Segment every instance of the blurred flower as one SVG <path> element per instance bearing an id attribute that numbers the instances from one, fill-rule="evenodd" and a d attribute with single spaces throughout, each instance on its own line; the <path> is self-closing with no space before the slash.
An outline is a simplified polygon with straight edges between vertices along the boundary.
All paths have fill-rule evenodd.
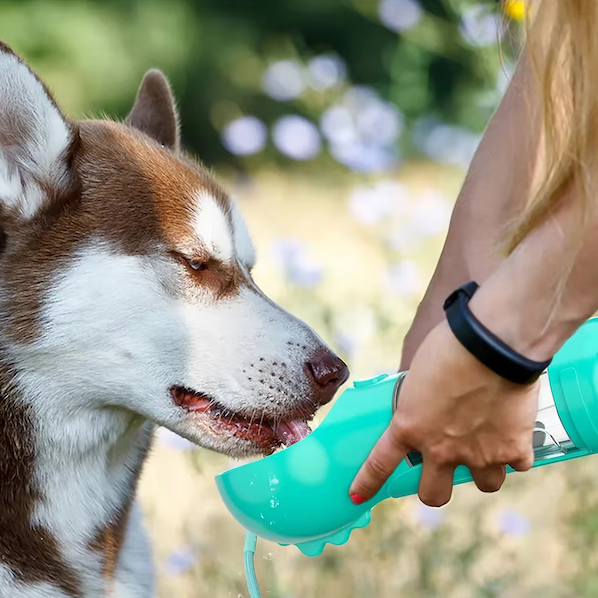
<path id="1" fill-rule="evenodd" d="M 523 21 L 525 17 L 526 9 L 525 0 L 503 0 L 503 11 L 507 16 L 513 20 L 518 21 Z"/>
<path id="2" fill-rule="evenodd" d="M 324 90 L 335 86 L 344 80 L 347 71 L 345 62 L 337 56 L 325 54 L 312 59 L 308 64 L 308 69 L 310 81 L 310 86 L 318 90 Z"/>
<path id="3" fill-rule="evenodd" d="M 403 124 L 403 115 L 396 106 L 381 99 L 373 89 L 363 86 L 354 86 L 345 93 L 342 104 L 351 114 L 356 126 L 356 130 L 363 140 L 375 142 L 380 145 L 387 145 L 395 142 L 402 132 Z"/>
<path id="4" fill-rule="evenodd" d="M 403 127 L 403 115 L 395 106 L 382 100 L 374 90 L 364 86 L 355 86 L 346 92 L 340 104 L 331 107 L 322 114 L 320 125 L 323 134 L 330 143 L 329 150 L 334 159 L 354 170 L 362 172 L 380 172 L 391 168 L 398 163 L 398 153 L 395 143 L 401 134 Z"/>
<path id="5" fill-rule="evenodd" d="M 499 526 L 502 533 L 509 535 L 518 537 L 527 535 L 530 530 L 530 522 L 524 515 L 512 509 L 504 509 L 499 515 Z"/>
<path id="6" fill-rule="evenodd" d="M 263 76 L 262 84 L 265 92 L 272 98 L 278 101 L 285 101 L 293 99 L 299 96 L 303 93 L 305 86 L 305 78 L 303 68 L 297 61 L 285 60 L 274 63 L 268 67 Z"/>
<path id="7" fill-rule="evenodd" d="M 320 136 L 317 127 L 310 121 L 298 115 L 288 115 L 280 118 L 274 125 L 272 134 L 274 143 L 279 151 L 289 157 L 295 160 L 308 160 L 313 158 L 321 151 L 321 145 Z"/>
<path id="8" fill-rule="evenodd" d="M 445 517 L 445 512 L 439 508 L 430 507 L 422 503 L 418 503 L 415 505 L 414 514 L 418 523 L 430 529 L 436 529 L 443 521 Z"/>
<path id="9" fill-rule="evenodd" d="M 177 450 L 183 450 L 196 448 L 196 446 L 192 443 L 186 439 L 176 434 L 165 428 L 161 427 L 158 430 L 158 437 L 160 444 L 164 445 Z"/>
<path id="10" fill-rule="evenodd" d="M 333 106 L 325 111 L 321 118 L 320 127 L 324 135 L 330 142 L 338 144 L 349 144 L 357 141 L 358 133 L 350 111 L 346 108 L 342 106 Z"/>
<path id="11" fill-rule="evenodd" d="M 408 195 L 408 191 L 406 187 L 399 183 L 382 180 L 372 187 L 357 187 L 352 193 L 349 200 L 349 210 L 354 219 L 364 224 L 369 225 L 376 224 L 386 217 L 399 213 L 404 209 Z"/>
<path id="12" fill-rule="evenodd" d="M 329 150 L 332 157 L 352 170 L 359 172 L 378 173 L 391 170 L 398 163 L 397 152 L 374 144 L 367 144 L 358 142 L 350 144 L 331 144 Z"/>
<path id="13" fill-rule="evenodd" d="M 303 287 L 312 287 L 319 283 L 322 279 L 323 275 L 321 267 L 309 257 L 305 244 L 301 240 L 289 238 L 276 241 L 272 244 L 272 254 L 275 261 L 283 270 L 287 279 L 293 283 Z"/>
<path id="14" fill-rule="evenodd" d="M 493 9 L 488 6 L 477 4 L 465 9 L 461 18 L 460 31 L 463 38 L 471 45 L 479 47 L 488 46 L 497 43 L 502 35 L 502 32 L 499 26 L 499 20 Z"/>
<path id="15" fill-rule="evenodd" d="M 391 266 L 385 276 L 386 285 L 389 291 L 399 294 L 416 294 L 420 293 L 422 285 L 422 279 L 420 270 L 417 264 L 412 261 L 406 260 Z"/>
<path id="16" fill-rule="evenodd" d="M 402 132 L 403 123 L 402 118 L 397 108 L 388 103 L 380 101 L 370 101 L 360 110 L 356 116 L 356 120 L 357 128 L 362 138 L 367 141 L 375 142 L 380 145 L 385 145 L 394 143 Z"/>
<path id="17" fill-rule="evenodd" d="M 166 561 L 164 566 L 168 575 L 175 576 L 183 574 L 193 568 L 196 560 L 196 556 L 191 548 L 187 547 L 180 547 L 171 553 L 171 554 Z"/>
<path id="18" fill-rule="evenodd" d="M 233 121 L 226 125 L 222 134 L 222 138 L 223 144 L 227 150 L 236 155 L 250 155 L 260 152 L 264 147 L 266 143 L 267 131 L 265 124 L 258 118 L 251 116 L 247 116 Z"/>
<path id="19" fill-rule="evenodd" d="M 442 163 L 467 168 L 471 162 L 481 138 L 481 136 L 463 128 L 444 124 L 431 120 L 422 120 L 414 126 L 413 139 L 415 145 L 432 160 Z"/>
<path id="20" fill-rule="evenodd" d="M 446 232 L 450 220 L 452 209 L 450 199 L 442 193 L 434 190 L 430 190 L 425 192 L 416 199 L 412 207 L 412 212 L 409 222 L 409 226 L 415 229 L 416 233 L 428 236 L 432 236 Z"/>
<path id="21" fill-rule="evenodd" d="M 402 32 L 412 28 L 419 23 L 423 15 L 423 10 L 420 4 L 417 0 L 381 0 L 378 11 L 381 22 L 390 30 L 398 32 Z"/>

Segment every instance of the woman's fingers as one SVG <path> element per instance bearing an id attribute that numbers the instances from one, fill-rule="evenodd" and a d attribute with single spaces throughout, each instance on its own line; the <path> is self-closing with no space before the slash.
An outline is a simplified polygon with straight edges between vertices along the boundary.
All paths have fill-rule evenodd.
<path id="1" fill-rule="evenodd" d="M 420 500 L 425 504 L 432 507 L 439 507 L 449 502 L 452 494 L 454 470 L 456 466 L 445 464 L 440 464 L 436 462 L 428 460 L 427 463 L 424 457 L 423 468 L 418 493 Z"/>
<path id="2" fill-rule="evenodd" d="M 353 502 L 359 504 L 368 500 L 376 494 L 406 455 L 408 451 L 401 440 L 398 426 L 393 418 L 389 426 L 373 449 L 351 485 L 349 493 Z"/>
<path id="3" fill-rule="evenodd" d="M 514 470 L 522 472 L 527 471 L 533 466 L 534 462 L 534 454 L 533 450 L 530 445 L 529 450 L 521 457 L 519 459 L 511 460 L 508 465 L 514 469 Z"/>
<path id="4" fill-rule="evenodd" d="M 470 471 L 478 489 L 483 492 L 490 493 L 498 491 L 502 486 L 505 480 L 506 474 L 506 465 L 493 465 L 482 468 L 469 467 Z"/>

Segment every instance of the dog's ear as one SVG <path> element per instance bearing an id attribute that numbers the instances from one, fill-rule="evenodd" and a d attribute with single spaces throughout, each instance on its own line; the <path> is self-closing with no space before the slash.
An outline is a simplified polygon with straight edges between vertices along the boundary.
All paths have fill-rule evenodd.
<path id="1" fill-rule="evenodd" d="M 125 122 L 143 132 L 161 144 L 171 149 L 177 150 L 179 146 L 179 129 L 177 109 L 169 83 L 163 74 L 157 70 L 150 70 L 145 75 L 139 88 L 134 106 Z"/>
<path id="2" fill-rule="evenodd" d="M 21 59 L 7 46 L 0 41 L 0 204 L 2 211 L 20 219 L 29 219 L 52 200 L 70 188 L 72 175 L 70 165 L 75 136 L 75 129 L 62 114 L 45 86 Z"/>

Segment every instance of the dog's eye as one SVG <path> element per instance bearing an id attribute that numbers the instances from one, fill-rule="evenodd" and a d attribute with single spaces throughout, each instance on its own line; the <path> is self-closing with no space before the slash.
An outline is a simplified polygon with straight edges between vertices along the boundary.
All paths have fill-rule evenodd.
<path id="1" fill-rule="evenodd" d="M 193 258 L 178 252 L 172 250 L 171 254 L 175 259 L 192 270 L 198 272 L 207 270 L 209 267 L 209 261 L 197 258 Z"/>
<path id="2" fill-rule="evenodd" d="M 203 271 L 208 269 L 208 263 L 204 261 L 191 259 L 188 259 L 187 262 L 190 268 L 195 271 Z"/>

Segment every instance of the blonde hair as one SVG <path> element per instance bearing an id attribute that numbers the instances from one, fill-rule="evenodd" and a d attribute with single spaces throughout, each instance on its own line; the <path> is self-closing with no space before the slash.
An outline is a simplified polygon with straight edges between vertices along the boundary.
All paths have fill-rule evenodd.
<path id="1" fill-rule="evenodd" d="M 507 249 L 508 254 L 556 208 L 567 191 L 574 186 L 576 199 L 582 203 L 586 220 L 593 206 L 592 197 L 594 191 L 590 174 L 597 168 L 598 154 L 598 0 L 527 0 L 526 29 L 526 50 L 535 73 L 541 102 L 541 142 L 540 153 L 542 157 L 540 182 L 530 194 L 526 207 L 508 234 Z"/>

